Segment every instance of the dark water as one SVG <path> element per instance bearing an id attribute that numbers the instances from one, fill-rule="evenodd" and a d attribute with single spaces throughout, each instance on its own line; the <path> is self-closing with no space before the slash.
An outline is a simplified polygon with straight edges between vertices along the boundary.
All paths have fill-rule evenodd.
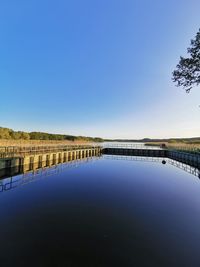
<path id="1" fill-rule="evenodd" d="M 38 171 L 34 176 L 29 175 L 13 177 L 11 184 L 9 179 L 2 181 L 4 190 L 0 194 L 0 266 L 35 266 L 39 267 L 54 266 L 85 266 L 89 267 L 108 266 L 160 266 L 181 266 L 193 267 L 200 266 L 200 183 L 199 178 L 169 164 L 164 165 L 160 162 L 150 162 L 121 160 L 105 157 L 97 160 L 85 161 L 81 164 L 63 165 L 52 168 L 45 172 Z M 68 168 L 73 166 L 78 168 Z"/>

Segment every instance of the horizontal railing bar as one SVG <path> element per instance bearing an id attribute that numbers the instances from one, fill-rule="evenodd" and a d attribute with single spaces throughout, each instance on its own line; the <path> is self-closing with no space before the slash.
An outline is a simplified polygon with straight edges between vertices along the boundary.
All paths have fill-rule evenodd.
<path id="1" fill-rule="evenodd" d="M 101 146 L 97 145 L 60 145 L 58 146 L 32 146 L 28 147 L 14 146 L 4 147 L 0 147 L 0 158 L 21 156 L 29 154 L 48 153 L 60 152 L 76 150 L 91 149 L 103 148 Z"/>

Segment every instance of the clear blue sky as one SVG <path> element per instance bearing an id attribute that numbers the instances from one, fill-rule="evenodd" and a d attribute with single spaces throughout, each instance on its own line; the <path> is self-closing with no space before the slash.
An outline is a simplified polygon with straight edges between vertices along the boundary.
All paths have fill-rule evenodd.
<path id="1" fill-rule="evenodd" d="M 107 137 L 112 138 L 181 137 L 200 136 L 200 88 L 196 88 L 187 95 L 182 89 L 175 87 L 171 80 L 171 73 L 176 65 L 180 55 L 185 55 L 186 49 L 200 27 L 200 0 L 167 1 L 159 0 L 66 0 L 1 0 L 0 5 L 0 112 L 0 125 L 18 130 L 38 131 Z"/>

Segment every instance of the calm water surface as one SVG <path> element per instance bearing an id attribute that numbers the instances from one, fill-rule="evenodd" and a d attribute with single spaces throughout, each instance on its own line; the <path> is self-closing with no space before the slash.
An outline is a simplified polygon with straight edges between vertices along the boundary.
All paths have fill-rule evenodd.
<path id="1" fill-rule="evenodd" d="M 9 190 L 9 178 L 0 183 L 8 183 L 4 191 L 0 193 L 0 260 L 1 266 L 35 266 L 39 267 L 54 266 L 62 267 L 81 266 L 93 267 L 104 266 L 158 266 L 195 267 L 200 265 L 200 181 L 197 177 L 169 164 L 164 165 L 160 162 L 153 162 L 121 160 L 111 157 L 104 157 L 90 161 L 85 161 L 81 164 L 76 164 L 78 168 L 68 168 L 66 164 L 50 169 L 45 173 L 39 173 L 31 178 L 31 175 L 13 177 L 13 188 Z M 23 183 L 14 182 L 23 178 Z"/>

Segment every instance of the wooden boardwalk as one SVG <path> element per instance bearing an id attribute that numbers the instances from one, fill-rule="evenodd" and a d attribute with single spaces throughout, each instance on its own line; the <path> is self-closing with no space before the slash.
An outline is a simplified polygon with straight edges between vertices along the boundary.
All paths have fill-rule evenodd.
<path id="1" fill-rule="evenodd" d="M 65 146 L 43 146 L 35 147 L 37 146 L 31 147 L 0 147 L 0 170 L 9 168 L 13 168 L 23 166 L 23 170 L 26 171 L 41 168 L 58 164 L 73 160 L 96 156 L 101 154 L 102 147 L 95 145 L 69 145 Z"/>
<path id="2" fill-rule="evenodd" d="M 21 165 L 28 166 L 26 170 L 30 170 L 36 168 L 44 167 L 50 164 L 55 165 L 55 164 L 73 160 L 80 158 L 91 157 L 102 154 L 112 155 L 131 156 L 150 157 L 167 158 L 171 159 L 187 164 L 196 168 L 200 169 L 200 153 L 195 153 L 175 150 L 164 148 L 146 147 L 143 145 L 128 145 L 124 147 L 121 145 L 106 145 L 102 146 L 98 144 L 99 145 L 68 145 L 34 146 L 23 146 L 0 147 L 0 169 L 13 167 Z"/>
<path id="3" fill-rule="evenodd" d="M 34 155 L 51 153 L 62 152 L 72 151 L 79 150 L 92 150 L 101 149 L 101 146 L 97 145 L 60 145 L 54 146 L 56 145 L 52 145 L 50 146 L 8 146 L 0 147 L 0 159 L 10 158 L 23 157 L 30 155 Z"/>

